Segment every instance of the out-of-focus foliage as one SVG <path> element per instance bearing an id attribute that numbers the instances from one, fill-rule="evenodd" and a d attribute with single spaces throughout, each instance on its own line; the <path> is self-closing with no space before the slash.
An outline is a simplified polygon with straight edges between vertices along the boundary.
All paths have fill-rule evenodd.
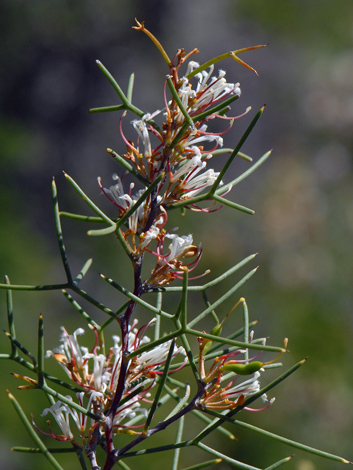
<path id="1" fill-rule="evenodd" d="M 237 214 L 227 221 L 215 213 L 211 227 L 205 227 L 201 242 L 214 276 L 233 262 L 259 250 L 260 269 L 240 293 L 247 298 L 252 318 L 260 318 L 274 343 L 288 335 L 294 362 L 309 354 L 308 363 L 277 392 L 277 399 L 269 414 L 256 415 L 257 423 L 268 429 L 352 459 L 350 438 L 353 432 L 351 361 L 353 253 L 351 247 L 353 232 L 352 137 L 353 111 L 353 38 L 352 33 L 353 5 L 351 1 L 240 0 L 120 1 L 43 1 L 31 2 L 3 0 L 0 6 L 1 79 L 0 84 L 0 205 L 1 209 L 0 244 L 0 271 L 19 283 L 60 282 L 62 273 L 55 241 L 50 195 L 50 179 L 55 175 L 59 190 L 59 202 L 62 210 L 79 211 L 82 207 L 61 175 L 61 170 L 68 171 L 96 201 L 100 194 L 95 180 L 98 175 L 107 180 L 117 168 L 105 151 L 106 146 L 119 150 L 118 114 L 87 115 L 89 107 L 113 104 L 115 96 L 96 68 L 94 60 L 99 58 L 125 86 L 131 69 L 136 73 L 136 99 L 146 111 L 154 110 L 162 101 L 158 69 L 165 66 L 146 38 L 131 30 L 135 16 L 156 33 L 171 56 L 177 47 L 198 48 L 203 52 L 200 60 L 225 52 L 225 48 L 235 48 L 270 42 L 266 49 L 254 52 L 246 57 L 260 73 L 260 78 L 234 64 L 227 64 L 227 74 L 241 82 L 243 96 L 233 108 L 240 112 L 250 104 L 255 111 L 266 102 L 266 111 L 245 151 L 256 158 L 273 146 L 272 160 L 232 193 L 233 200 L 257 210 L 253 217 Z M 36 318 L 41 310 L 45 315 L 47 341 L 55 343 L 60 324 L 71 318 L 75 327 L 80 321 L 58 294 L 14 294 L 15 310 L 24 336 L 27 332 L 29 346 L 35 343 Z M 119 254 L 112 253 L 110 243 L 86 238 L 85 227 L 69 222 L 65 225 L 67 250 L 79 268 L 93 253 L 95 270 L 114 273 L 121 269 Z M 254 445 L 248 434 L 239 430 L 233 456 L 259 466 L 290 453 L 289 449 L 264 439 Z M 13 410 L 1 408 L 2 460 L 14 469 L 23 468 L 23 456 L 9 454 L 10 445 L 32 445 L 24 436 Z M 313 459 L 296 451 L 296 457 L 285 468 L 299 470 L 329 470 L 341 468 L 340 464 Z M 21 400 L 27 412 L 40 413 L 41 403 L 34 410 L 35 392 L 21 393 L 5 370 L 1 378 Z M 48 467 L 39 455 L 25 461 L 37 469 Z M 237 139 L 246 123 L 239 120 L 232 131 Z M 200 224 L 199 219 L 186 214 L 185 224 Z M 2 324 L 6 328 L 3 296 L 1 302 Z M 239 163 L 233 174 L 238 174 L 243 167 Z M 8 346 L 3 338 L 1 352 Z M 107 295 L 103 285 L 101 295 Z"/>

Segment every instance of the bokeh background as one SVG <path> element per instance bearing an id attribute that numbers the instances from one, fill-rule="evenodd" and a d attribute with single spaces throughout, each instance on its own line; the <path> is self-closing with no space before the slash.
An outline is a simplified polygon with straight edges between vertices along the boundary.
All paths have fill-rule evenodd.
<path id="1" fill-rule="evenodd" d="M 353 81 L 353 3 L 349 0 L 209 0 L 147 1 L 129 0 L 39 1 L 2 0 L 0 7 L 0 107 L 0 275 L 8 274 L 13 283 L 32 284 L 63 282 L 64 276 L 55 239 L 50 187 L 53 175 L 57 182 L 61 210 L 89 213 L 62 175 L 62 169 L 72 176 L 95 201 L 112 210 L 100 196 L 95 177 L 101 176 L 108 186 L 117 167 L 104 150 L 108 147 L 124 152 L 118 130 L 119 113 L 87 114 L 90 107 L 119 104 L 117 95 L 95 65 L 95 59 L 101 60 L 124 88 L 132 71 L 136 74 L 134 98 L 139 107 L 150 112 L 162 106 L 162 83 L 166 71 L 163 60 L 145 35 L 131 29 L 136 16 L 158 37 L 171 57 L 178 48 L 200 49 L 199 62 L 230 50 L 269 42 L 269 47 L 241 56 L 259 71 L 259 77 L 230 60 L 222 64 L 230 81 L 240 81 L 243 94 L 232 110 L 238 114 L 251 104 L 254 113 L 266 102 L 266 110 L 243 150 L 256 159 L 272 147 L 274 151 L 267 163 L 231 193 L 232 200 L 257 210 L 254 217 L 225 210 L 207 217 L 186 215 L 182 225 L 204 244 L 203 269 L 210 267 L 215 276 L 251 253 L 259 252 L 256 262 L 261 266 L 256 275 L 238 293 L 246 297 L 252 319 L 260 319 L 258 334 L 269 335 L 271 344 L 279 344 L 288 335 L 291 354 L 284 359 L 287 367 L 309 355 L 306 365 L 275 390 L 276 404 L 267 412 L 243 416 L 245 420 L 285 436 L 353 459 L 352 363 L 353 195 L 352 175 Z M 67 249 L 74 270 L 78 270 L 91 255 L 95 262 L 84 286 L 109 305 L 118 305 L 121 299 L 98 280 L 97 272 L 103 272 L 130 286 L 129 268 L 111 239 L 86 238 L 87 226 L 63 221 Z M 72 329 L 81 325 L 80 319 L 59 293 L 14 293 L 18 337 L 31 348 L 35 348 L 37 318 L 41 311 L 45 316 L 47 348 L 56 346 L 60 324 Z M 48 469 L 44 457 L 10 453 L 12 445 L 33 445 L 2 390 L 0 454 L 4 468 Z M 234 429 L 238 440 L 230 444 L 217 436 L 218 445 L 235 458 L 263 468 L 295 451 L 255 434 Z M 26 412 L 39 416 L 44 404 L 40 393 L 16 391 L 18 383 L 8 373 L 20 367 L 1 362 L 1 382 L 19 398 Z M 295 450 L 296 457 L 285 467 L 294 470 L 335 470 L 343 466 Z M 249 115 L 238 122 L 226 136 L 225 146 L 234 146 L 250 119 Z M 234 162 L 229 179 L 246 169 L 245 162 Z M 7 328 L 4 292 L 0 298 L 2 328 Z M 194 460 L 193 451 L 185 454 L 184 467 Z M 159 454 L 158 463 L 168 466 L 168 455 Z M 1 352 L 9 351 L 6 337 L 0 341 Z M 64 468 L 71 470 L 78 466 L 63 458 Z M 141 463 L 139 469 L 155 464 L 155 458 Z M 246 271 L 228 281 L 229 288 Z"/>

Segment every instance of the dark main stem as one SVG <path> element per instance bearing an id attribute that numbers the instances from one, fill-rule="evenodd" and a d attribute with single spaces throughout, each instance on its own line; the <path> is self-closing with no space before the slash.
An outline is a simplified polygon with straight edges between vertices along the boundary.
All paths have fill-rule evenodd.
<path id="1" fill-rule="evenodd" d="M 129 325 L 132 314 L 136 305 L 135 301 L 131 300 L 126 311 L 119 317 L 122 337 L 122 359 L 116 392 L 110 409 L 106 417 L 106 428 L 105 432 L 107 445 L 107 459 L 103 470 L 109 470 L 113 467 L 117 460 L 113 440 L 113 420 L 123 395 L 125 388 L 125 384 L 129 363 L 128 357 L 129 353 L 128 347 L 129 341 Z M 141 273 L 143 261 L 143 254 L 136 258 L 132 254 L 131 259 L 134 270 L 134 295 L 141 297 L 143 290 L 141 277 Z M 156 217 L 158 207 L 157 198 L 160 188 L 159 184 L 151 194 L 151 203 L 149 217 L 143 229 L 144 232 L 148 231 L 151 227 Z M 169 148 L 165 145 L 162 164 L 159 170 L 159 174 L 165 171 L 168 158 L 170 152 Z M 136 445 L 138 439 L 131 444 Z M 153 433 L 158 431 L 162 429 L 156 429 Z M 164 429 L 169 423 L 162 428 Z"/>
<path id="2" fill-rule="evenodd" d="M 125 312 L 119 317 L 120 323 L 122 342 L 122 358 L 117 387 L 115 395 L 110 409 L 106 416 L 106 428 L 105 432 L 107 445 L 107 459 L 103 470 L 109 470 L 113 467 L 115 463 L 114 459 L 115 451 L 113 440 L 113 420 L 125 390 L 125 384 L 129 363 L 128 356 L 130 352 L 128 348 L 129 344 L 129 325 L 132 314 L 136 305 L 135 301 L 131 300 Z M 142 290 L 141 272 L 143 260 L 143 255 L 133 260 L 134 274 L 134 295 L 141 298 Z"/>

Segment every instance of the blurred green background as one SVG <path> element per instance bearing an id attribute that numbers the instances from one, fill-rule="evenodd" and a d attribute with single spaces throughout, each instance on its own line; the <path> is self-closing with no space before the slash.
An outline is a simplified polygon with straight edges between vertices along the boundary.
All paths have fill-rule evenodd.
<path id="1" fill-rule="evenodd" d="M 118 97 L 94 63 L 99 58 L 124 88 L 131 72 L 136 72 L 134 102 L 148 113 L 163 106 L 162 85 L 166 70 L 163 60 L 145 35 L 130 29 L 137 17 L 158 37 L 171 57 L 180 48 L 201 50 L 197 60 L 203 62 L 228 50 L 269 43 L 269 47 L 241 56 L 258 70 L 260 78 L 230 60 L 222 64 L 229 81 L 240 81 L 243 95 L 232 109 L 238 115 L 251 105 L 254 113 L 266 102 L 266 110 L 243 150 L 256 159 L 271 148 L 275 149 L 269 161 L 231 193 L 231 199 L 256 210 L 254 217 L 226 209 L 208 216 L 186 214 L 180 233 L 192 232 L 196 243 L 202 241 L 204 253 L 200 268 L 210 268 L 215 276 L 251 253 L 259 252 L 256 262 L 261 268 L 228 305 L 245 295 L 252 319 L 261 319 L 257 333 L 270 336 L 270 344 L 279 344 L 288 335 L 291 354 L 284 359 L 287 367 L 309 355 L 306 365 L 274 391 L 276 405 L 264 413 L 244 415 L 243 419 L 285 436 L 353 459 L 352 363 L 353 195 L 352 175 L 353 119 L 353 3 L 349 0 L 197 0 L 161 1 L 65 0 L 40 1 L 1 0 L 0 7 L 1 66 L 0 95 L 0 275 L 8 274 L 13 283 L 32 284 L 63 282 L 64 276 L 55 239 L 50 190 L 52 176 L 57 180 L 61 210 L 89 213 L 62 175 L 62 169 L 72 176 L 96 202 L 111 211 L 105 200 L 99 198 L 98 174 L 108 186 L 113 172 L 120 171 L 104 150 L 109 146 L 120 153 L 124 150 L 118 131 L 119 113 L 88 115 L 89 107 L 119 104 Z M 78 271 L 88 257 L 94 256 L 93 268 L 83 286 L 114 308 L 122 300 L 97 277 L 99 271 L 131 286 L 130 269 L 110 238 L 86 238 L 87 226 L 63 221 L 66 244 L 73 268 Z M 58 292 L 46 293 L 14 293 L 18 337 L 29 347 L 35 348 L 37 318 L 41 311 L 44 315 L 47 348 L 57 346 L 60 324 L 72 329 L 83 323 Z M 10 446 L 32 444 L 2 390 L 0 449 L 4 468 L 48 469 L 44 457 L 10 453 Z M 230 445 L 216 434 L 217 446 L 235 458 L 262 467 L 293 453 L 293 449 L 235 428 L 237 440 Z M 21 373 L 21 367 L 1 361 L 1 382 L 19 398 L 27 414 L 39 415 L 44 406 L 40 393 L 16 391 L 18 384 L 8 373 L 13 370 Z M 314 457 L 296 450 L 296 456 L 285 468 L 299 470 L 336 470 L 343 465 Z M 234 146 L 251 118 L 239 119 L 225 138 L 226 147 Z M 243 171 L 248 164 L 236 161 L 226 181 Z M 2 328 L 6 328 L 5 293 L 0 298 Z M 193 450 L 185 453 L 184 467 L 195 459 Z M 160 454 L 157 463 L 168 466 L 169 455 Z M 71 470 L 78 466 L 63 458 L 64 468 Z M 0 342 L 1 352 L 9 351 L 6 337 Z M 146 468 L 156 463 L 155 457 L 139 464 Z M 229 280 L 228 288 L 247 271 Z M 91 312 L 99 322 L 100 314 Z"/>

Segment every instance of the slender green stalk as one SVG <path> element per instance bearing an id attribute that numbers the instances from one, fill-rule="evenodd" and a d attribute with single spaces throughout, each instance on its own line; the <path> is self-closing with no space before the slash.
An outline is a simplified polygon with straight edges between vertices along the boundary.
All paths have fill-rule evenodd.
<path id="1" fill-rule="evenodd" d="M 226 300 L 231 296 L 247 281 L 254 275 L 258 268 L 257 266 L 256 268 L 252 270 L 237 283 L 229 290 L 209 307 L 202 312 L 193 320 L 188 323 L 188 327 L 192 327 L 204 318 L 219 306 Z"/>
<path id="2" fill-rule="evenodd" d="M 116 227 L 116 223 L 112 220 L 98 208 L 84 192 L 79 186 L 69 175 L 64 172 L 65 177 L 87 205 L 111 227 Z"/>
<path id="3" fill-rule="evenodd" d="M 39 317 L 38 332 L 38 387 L 41 388 L 44 384 L 45 383 L 44 376 L 44 335 L 43 316 L 41 313 Z"/>
<path id="4" fill-rule="evenodd" d="M 79 288 L 75 285 L 71 287 L 74 292 L 75 292 L 83 298 L 102 311 L 115 319 L 117 318 L 117 317 L 114 311 L 113 311 L 107 307 L 102 303 L 98 301 L 85 292 L 84 290 Z"/>
<path id="5" fill-rule="evenodd" d="M 61 283 L 63 284 L 42 285 L 38 285 L 34 286 L 32 285 L 28 285 L 0 284 L 0 289 L 16 290 L 23 291 L 39 291 L 56 290 L 60 290 L 65 288 L 69 288 L 71 286 L 67 283 Z"/>
<path id="6" fill-rule="evenodd" d="M 205 290 L 204 289 L 201 291 L 201 295 L 207 308 L 211 306 L 211 302 L 209 300 Z M 219 319 L 214 309 L 210 312 L 210 314 L 216 325 L 220 323 Z"/>
<path id="7" fill-rule="evenodd" d="M 195 445 L 201 449 L 207 452 L 216 457 L 220 458 L 225 462 L 226 462 L 235 467 L 244 470 L 262 470 L 257 467 L 251 466 L 231 458 L 223 454 L 200 442 L 199 442 Z"/>
<path id="8" fill-rule="evenodd" d="M 191 128 L 194 128 L 194 122 L 192 118 L 189 115 L 187 111 L 183 105 L 175 88 L 172 80 L 170 76 L 167 76 L 166 79 L 167 83 L 172 95 L 180 110 L 184 116 L 186 121 Z"/>
<path id="9" fill-rule="evenodd" d="M 237 155 L 253 129 L 261 116 L 263 112 L 265 107 L 263 106 L 257 113 L 246 130 L 232 153 L 225 164 L 220 172 L 209 193 L 210 196 L 213 196 L 218 188 L 224 176 L 234 159 Z"/>
<path id="10" fill-rule="evenodd" d="M 175 340 L 172 340 L 164 367 L 163 373 L 159 380 L 158 388 L 156 393 L 148 415 L 146 421 L 144 428 L 144 432 L 146 432 L 150 426 L 152 419 L 157 408 L 157 405 L 164 387 L 165 382 L 168 374 L 170 365 L 172 360 L 175 346 Z"/>
<path id="11" fill-rule="evenodd" d="M 13 395 L 8 391 L 7 392 L 10 400 L 21 420 L 30 436 L 43 454 L 48 460 L 51 465 L 57 470 L 63 470 L 63 469 L 52 455 L 41 439 L 39 437 L 34 430 L 31 424 L 22 409 L 20 405 Z"/>
<path id="12" fill-rule="evenodd" d="M 173 315 L 169 314 L 168 313 L 158 309 L 152 305 L 147 302 L 143 301 L 141 298 L 135 295 L 131 292 L 125 288 L 121 286 L 110 278 L 107 277 L 102 274 L 100 276 L 109 284 L 116 288 L 118 290 L 126 296 L 132 300 L 133 300 L 138 304 L 144 307 L 148 310 L 156 314 L 166 318 L 173 318 Z"/>
<path id="13" fill-rule="evenodd" d="M 263 470 L 274 470 L 287 463 L 292 459 L 293 455 L 291 456 L 289 456 L 273 464 L 268 467 L 267 467 Z"/>
<path id="14" fill-rule="evenodd" d="M 316 449 L 310 446 L 306 445 L 300 443 L 278 435 L 249 424 L 238 420 L 234 420 L 233 423 L 241 427 L 251 430 L 282 443 L 286 444 L 294 448 L 299 449 L 312 454 L 331 460 L 347 464 L 353 464 L 348 460 L 336 455 Z"/>
<path id="15" fill-rule="evenodd" d="M 167 417 L 165 418 L 166 420 L 170 418 L 174 415 L 178 413 L 187 403 L 188 400 L 190 396 L 190 386 L 187 384 L 186 383 L 185 394 L 183 398 L 179 399 L 178 403 L 175 408 L 171 411 Z"/>
<path id="16" fill-rule="evenodd" d="M 183 415 L 179 420 L 178 422 L 178 426 L 177 433 L 175 441 L 177 443 L 181 442 L 183 433 L 184 425 L 184 421 L 185 417 Z M 177 470 L 178 468 L 179 459 L 180 455 L 180 448 L 176 448 L 174 451 L 173 459 L 172 464 L 172 470 Z"/>
<path id="17" fill-rule="evenodd" d="M 179 320 L 180 319 L 182 327 L 185 328 L 187 321 L 187 316 L 188 294 L 188 271 L 186 268 L 183 273 L 183 278 L 182 295 L 179 307 L 177 312 L 175 315 L 175 320 Z"/>
<path id="18" fill-rule="evenodd" d="M 232 208 L 248 214 L 252 215 L 256 212 L 255 211 L 246 207 L 228 200 L 215 194 L 213 194 L 212 198 L 216 201 L 222 204 Z"/>
<path id="19" fill-rule="evenodd" d="M 121 460 L 120 459 L 117 463 L 117 465 L 121 467 L 124 470 L 131 470 L 129 466 L 124 462 Z"/>
<path id="20" fill-rule="evenodd" d="M 106 223 L 101 217 L 89 216 L 78 214 L 62 211 L 60 211 L 60 217 L 68 218 L 69 219 L 84 222 L 95 223 L 99 223 L 101 224 Z"/>
<path id="21" fill-rule="evenodd" d="M 245 171 L 238 177 L 232 181 L 217 189 L 214 194 L 217 195 L 223 194 L 238 184 L 252 174 L 258 168 L 268 159 L 272 152 L 272 150 L 271 150 L 266 153 L 256 162 L 247 170 Z"/>
<path id="22" fill-rule="evenodd" d="M 75 445 L 73 446 L 80 464 L 82 470 L 89 470 L 86 461 L 85 456 L 83 451 L 79 446 Z"/>
<path id="23" fill-rule="evenodd" d="M 52 197 L 54 210 L 54 214 L 55 226 L 58 244 L 61 257 L 68 283 L 71 284 L 73 280 L 66 253 L 63 237 L 60 219 L 57 192 L 56 184 L 53 178 L 52 185 Z"/>
<path id="24" fill-rule="evenodd" d="M 168 146 L 168 147 L 171 151 L 177 144 L 180 140 L 185 134 L 186 131 L 190 126 L 188 121 L 185 121 L 178 132 L 175 136 L 172 141 Z"/>
<path id="25" fill-rule="evenodd" d="M 224 53 L 208 61 L 196 68 L 185 77 L 189 80 L 197 74 L 201 72 L 212 65 L 213 65 L 223 60 L 228 58 L 232 58 L 235 59 L 236 55 L 240 53 L 249 51 L 264 47 L 267 45 L 256 45 L 258 46 L 254 46 Z M 251 67 L 246 64 L 246 67 L 249 68 L 254 71 Z M 245 64 L 241 60 L 240 63 Z M 237 61 L 239 62 L 239 58 L 237 58 L 238 60 Z"/>
<path id="26" fill-rule="evenodd" d="M 84 265 L 81 270 L 76 277 L 73 283 L 77 285 L 84 277 L 86 275 L 92 264 L 93 260 L 91 257 L 90 259 L 88 259 Z"/>
<path id="27" fill-rule="evenodd" d="M 182 343 L 188 357 L 190 366 L 196 381 L 197 382 L 199 383 L 201 379 L 196 365 L 195 363 L 193 354 L 190 347 L 189 343 L 185 334 L 182 334 L 181 337 Z"/>
<path id="28" fill-rule="evenodd" d="M 156 340 L 161 337 L 160 329 L 161 325 L 161 317 L 157 315 L 155 318 L 154 329 L 154 340 Z M 162 301 L 163 295 L 162 297 L 162 292 L 158 292 L 157 294 L 156 303 L 156 308 L 159 310 L 163 309 L 162 308 Z"/>
<path id="29" fill-rule="evenodd" d="M 109 81 L 119 96 L 123 103 L 124 107 L 119 109 L 125 109 L 129 110 L 134 113 L 140 117 L 143 117 L 146 113 L 135 106 L 129 101 L 128 97 L 124 94 L 122 90 L 114 78 L 110 73 L 98 59 L 96 62 L 98 67 L 103 73 Z M 153 120 L 146 121 L 153 126 L 156 130 L 160 130 L 156 124 Z M 97 112 L 98 109 L 102 112 L 102 108 L 93 108 L 95 109 L 90 112 Z M 104 109 L 107 110 L 107 108 Z"/>
<path id="30" fill-rule="evenodd" d="M 75 309 L 85 320 L 89 324 L 95 328 L 96 330 L 100 330 L 101 328 L 83 309 L 72 297 L 70 294 L 69 294 L 64 290 L 62 290 L 62 294 L 63 293 L 65 297 Z"/>
<path id="31" fill-rule="evenodd" d="M 131 301 L 127 301 L 119 308 L 117 312 L 114 313 L 114 316 L 111 316 L 106 322 L 101 325 L 101 332 L 115 320 L 117 320 L 119 323 L 119 315 L 124 311 L 125 311 L 130 302 Z"/>
<path id="32" fill-rule="evenodd" d="M 191 292 L 198 291 L 202 291 L 207 289 L 216 285 L 227 278 L 256 257 L 258 253 L 256 253 L 247 257 L 222 274 L 216 278 L 205 284 L 201 286 L 188 286 L 188 291 Z M 184 288 L 180 286 L 172 287 L 165 287 L 162 289 L 166 292 L 172 292 L 172 291 L 176 292 L 180 291 Z"/>
<path id="33" fill-rule="evenodd" d="M 7 337 L 8 337 L 12 344 L 31 360 L 36 371 L 38 365 L 37 361 L 33 354 L 29 351 L 15 338 L 9 333 L 5 331 L 4 332 Z"/>
<path id="34" fill-rule="evenodd" d="M 13 338 L 16 338 L 14 319 L 13 308 L 13 304 L 12 291 L 8 289 L 6 292 L 7 310 L 7 315 L 9 330 L 10 333 Z M 17 349 L 15 345 L 11 341 L 11 356 L 13 357 L 17 356 Z M 5 276 L 5 284 L 10 285 L 10 281 L 8 277 L 9 276 Z"/>
<path id="35" fill-rule="evenodd" d="M 116 111 L 125 110 L 126 108 L 124 104 L 119 104 L 121 105 L 116 105 L 101 107 L 94 108 L 90 108 L 89 111 L 91 113 L 95 113 L 112 112 Z"/>
<path id="36" fill-rule="evenodd" d="M 230 104 L 239 98 L 239 96 L 235 94 L 234 94 L 227 99 L 221 103 L 205 111 L 200 113 L 193 116 L 193 121 L 196 122 L 201 122 L 205 119 L 213 114 L 218 114 L 218 112 L 222 110 L 226 107 L 229 107 Z"/>
<path id="37" fill-rule="evenodd" d="M 222 434 L 229 439 L 234 440 L 236 439 L 233 433 L 232 433 L 227 429 L 221 426 L 220 426 L 216 428 L 216 432 L 217 431 Z M 212 423 L 212 420 L 205 416 L 205 414 L 197 410 L 193 410 L 192 413 L 196 416 L 202 421 L 206 423 L 208 425 Z"/>
<path id="38" fill-rule="evenodd" d="M 114 78 L 101 62 L 99 60 L 95 60 L 98 67 L 102 72 L 111 84 L 117 93 L 124 105 L 128 104 L 128 100 L 127 98 L 118 84 Z"/>
<path id="39" fill-rule="evenodd" d="M 132 73 L 129 78 L 129 79 L 126 96 L 129 103 L 132 103 L 132 98 L 134 83 L 135 74 L 133 73 Z"/>
<path id="40" fill-rule="evenodd" d="M 39 448 L 33 448 L 18 446 L 16 446 L 11 448 L 11 450 L 16 452 L 31 453 L 42 453 L 42 450 Z M 50 453 L 59 453 L 57 454 L 66 453 L 72 453 L 76 452 L 74 448 L 70 447 L 66 448 L 47 448 Z"/>
<path id="41" fill-rule="evenodd" d="M 141 456 L 150 454 L 154 454 L 154 453 L 167 451 L 176 449 L 177 448 L 182 448 L 189 447 L 195 445 L 192 440 L 186 440 L 188 441 L 183 441 L 179 443 L 174 443 L 161 446 L 151 447 L 153 448 L 142 449 L 137 451 L 129 452 L 124 453 L 124 458 Z"/>
<path id="42" fill-rule="evenodd" d="M 183 469 L 181 470 L 197 470 L 209 467 L 210 466 L 215 465 L 222 462 L 224 460 L 220 458 L 216 459 L 215 459 L 203 462 L 200 463 L 192 466 L 186 467 Z"/>
<path id="43" fill-rule="evenodd" d="M 118 154 L 116 152 L 109 148 L 107 148 L 107 152 L 124 168 L 135 177 L 139 181 L 144 185 L 147 186 L 150 184 L 149 180 L 140 174 L 131 164 Z"/>
<path id="44" fill-rule="evenodd" d="M 242 299 L 243 311 L 243 316 L 244 332 L 243 336 L 244 340 L 244 343 L 249 343 L 250 338 L 249 335 L 249 314 L 247 304 L 244 298 Z M 249 352 L 248 347 L 245 351 L 244 355 L 244 359 L 247 360 L 249 359 Z"/>

